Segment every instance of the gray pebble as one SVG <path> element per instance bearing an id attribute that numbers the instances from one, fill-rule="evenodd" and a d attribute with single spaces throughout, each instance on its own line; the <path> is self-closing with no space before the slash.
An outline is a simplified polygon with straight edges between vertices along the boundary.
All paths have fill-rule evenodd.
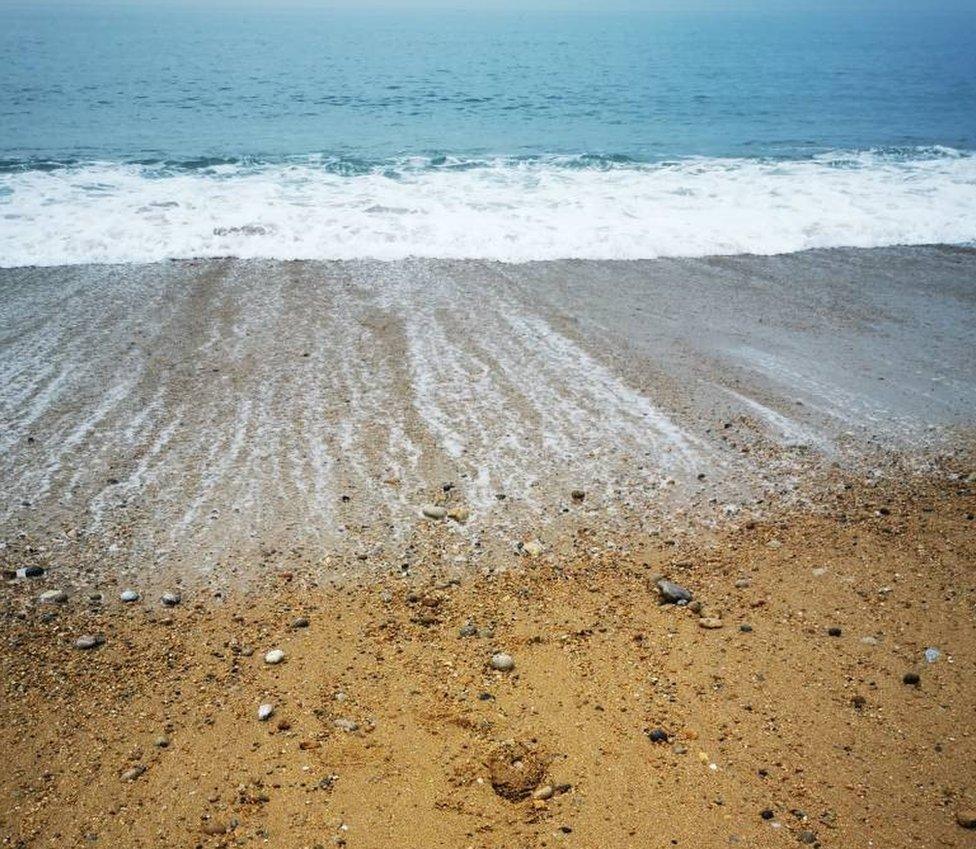
<path id="1" fill-rule="evenodd" d="M 427 518 L 435 520 L 440 520 L 446 518 L 447 512 L 445 508 L 438 505 L 425 505 L 422 509 L 423 515 Z"/>
<path id="2" fill-rule="evenodd" d="M 123 772 L 120 777 L 122 781 L 132 781 L 138 778 L 146 771 L 146 767 L 140 764 L 132 767 Z"/>
<path id="3" fill-rule="evenodd" d="M 181 604 L 181 596 L 179 593 L 171 592 L 167 592 L 162 595 L 161 600 L 165 606 L 175 606 Z"/>
<path id="4" fill-rule="evenodd" d="M 40 594 L 39 601 L 44 604 L 59 604 L 64 603 L 68 600 L 68 596 L 66 592 L 62 590 L 51 589 Z"/>
<path id="5" fill-rule="evenodd" d="M 82 635 L 76 639 L 74 644 L 76 649 L 85 650 L 93 649 L 104 643 L 104 638 L 96 635 Z"/>
<path id="6" fill-rule="evenodd" d="M 515 663 L 513 658 L 509 654 L 502 652 L 494 654 L 489 663 L 494 670 L 506 672 L 514 669 Z"/>
<path id="7" fill-rule="evenodd" d="M 125 603 L 132 603 L 140 600 L 140 595 L 137 591 L 130 589 L 123 590 L 120 595 L 120 600 Z"/>
<path id="8" fill-rule="evenodd" d="M 295 619 L 292 623 L 291 627 L 294 629 L 301 629 L 309 627 L 310 623 L 309 619 L 305 617 L 300 617 Z"/>
<path id="9" fill-rule="evenodd" d="M 666 579 L 661 578 L 656 585 L 663 601 L 667 603 L 677 603 L 682 602 L 687 603 L 691 601 L 693 597 L 691 592 L 677 584 Z"/>

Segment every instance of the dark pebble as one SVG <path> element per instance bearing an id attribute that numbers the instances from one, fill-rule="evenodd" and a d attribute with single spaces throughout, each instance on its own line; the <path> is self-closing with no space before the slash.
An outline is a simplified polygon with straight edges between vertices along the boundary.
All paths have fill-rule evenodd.
<path id="1" fill-rule="evenodd" d="M 842 633 L 841 628 L 837 627 L 832 627 L 828 629 L 828 635 L 832 637 L 840 637 Z"/>
<path id="2" fill-rule="evenodd" d="M 907 685 L 916 686 L 920 684 L 920 678 L 918 674 L 913 672 L 909 672 L 904 675 L 902 679 L 903 683 Z"/>
<path id="3" fill-rule="evenodd" d="M 768 808 L 761 811 L 760 814 L 761 818 L 765 820 L 771 820 L 774 816 L 774 812 Z"/>
<path id="4" fill-rule="evenodd" d="M 656 728 L 648 732 L 648 737 L 652 743 L 666 743 L 668 740 L 668 736 L 667 732 L 660 728 Z"/>
<path id="5" fill-rule="evenodd" d="M 739 626 L 739 630 L 744 633 L 750 633 L 753 631 L 753 627 L 746 623 L 744 623 Z"/>

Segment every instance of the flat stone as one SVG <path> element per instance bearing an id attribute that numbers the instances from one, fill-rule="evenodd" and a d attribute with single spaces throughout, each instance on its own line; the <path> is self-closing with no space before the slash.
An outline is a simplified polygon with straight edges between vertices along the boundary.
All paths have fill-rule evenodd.
<path id="1" fill-rule="evenodd" d="M 267 664 L 275 665 L 281 663 L 285 657 L 285 653 L 280 649 L 274 649 L 266 652 L 264 659 Z"/>
<path id="2" fill-rule="evenodd" d="M 706 629 L 718 629 L 723 627 L 723 622 L 720 618 L 714 617 L 704 617 L 698 620 L 699 626 Z"/>
<path id="3" fill-rule="evenodd" d="M 505 672 L 511 671 L 515 666 L 515 661 L 508 653 L 500 652 L 495 654 L 491 657 L 490 664 L 492 669 Z"/>
<path id="4" fill-rule="evenodd" d="M 39 601 L 44 604 L 61 604 L 67 602 L 68 596 L 64 590 L 53 589 L 42 592 L 39 597 Z"/>
<path id="5" fill-rule="evenodd" d="M 76 639 L 74 645 L 76 649 L 85 650 L 93 649 L 101 645 L 104 641 L 103 637 L 95 635 L 82 635 Z"/>
<path id="6" fill-rule="evenodd" d="M 682 602 L 687 603 L 692 601 L 693 597 L 691 592 L 679 585 L 663 578 L 657 581 L 656 586 L 662 599 L 666 603 L 677 603 Z"/>
<path id="7" fill-rule="evenodd" d="M 137 591 L 130 589 L 126 589 L 120 593 L 120 600 L 125 603 L 129 603 L 138 602 L 140 599 L 140 595 Z"/>
<path id="8" fill-rule="evenodd" d="M 202 830 L 204 834 L 212 836 L 221 835 L 225 834 L 228 830 L 225 824 L 218 821 L 209 820 L 202 825 Z"/>
<path id="9" fill-rule="evenodd" d="M 139 764 L 128 769 L 123 772 L 120 777 L 122 781 L 132 781 L 138 778 L 146 771 L 146 766 Z"/>
<path id="10" fill-rule="evenodd" d="M 274 714 L 275 706 L 269 703 L 264 703 L 259 706 L 257 714 L 258 720 L 263 722 L 269 719 Z"/>
<path id="11" fill-rule="evenodd" d="M 438 505 L 424 505 L 422 509 L 422 514 L 427 518 L 434 520 L 441 520 L 445 518 L 447 514 L 447 510 L 443 507 Z"/>

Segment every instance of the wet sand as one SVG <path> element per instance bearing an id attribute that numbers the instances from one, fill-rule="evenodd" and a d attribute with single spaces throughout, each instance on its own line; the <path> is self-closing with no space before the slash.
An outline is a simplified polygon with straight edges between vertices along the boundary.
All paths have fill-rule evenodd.
<path id="1" fill-rule="evenodd" d="M 976 393 L 976 251 L 937 247 L 623 263 L 286 263 L 226 261 L 0 271 L 0 562 L 6 575 L 0 591 L 0 845 L 15 847 L 509 847 L 970 847 L 976 825 L 976 480 L 972 435 Z M 688 606 L 659 603 L 660 575 L 694 593 Z M 494 653 L 511 654 L 514 670 L 492 670 Z M 161 604 L 162 590 L 181 594 L 175 607 Z"/>
<path id="2" fill-rule="evenodd" d="M 550 262 L 521 265 L 446 261 L 313 263 L 223 261 L 0 270 L 0 530 L 9 560 L 106 573 L 239 581 L 257 565 L 281 554 L 322 575 L 425 565 L 488 568 L 498 554 L 530 539 L 558 548 L 582 522 L 597 521 L 608 536 L 639 533 L 693 533 L 802 506 L 839 468 L 859 479 L 919 471 L 965 444 L 976 407 L 976 251 L 947 247 L 816 251 L 785 256 L 630 262 Z M 465 522 L 445 521 L 433 550 L 421 507 L 431 502 L 459 511 Z"/>

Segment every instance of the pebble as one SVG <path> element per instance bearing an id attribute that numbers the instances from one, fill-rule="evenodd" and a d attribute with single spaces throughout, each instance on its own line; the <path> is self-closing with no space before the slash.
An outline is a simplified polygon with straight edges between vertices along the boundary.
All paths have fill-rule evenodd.
<path id="1" fill-rule="evenodd" d="M 491 667 L 496 670 L 505 672 L 510 671 L 514 668 L 515 664 L 514 659 L 507 653 L 500 652 L 494 654 L 491 658 L 490 663 Z"/>
<path id="2" fill-rule="evenodd" d="M 543 553 L 544 547 L 542 543 L 537 539 L 533 539 L 523 544 L 522 549 L 526 554 L 532 557 L 536 557 Z"/>
<path id="3" fill-rule="evenodd" d="M 285 655 L 282 649 L 274 649 L 266 652 L 264 659 L 267 664 L 275 665 L 281 663 L 284 659 Z"/>
<path id="4" fill-rule="evenodd" d="M 723 623 L 721 619 L 716 617 L 703 617 L 698 621 L 699 626 L 706 629 L 717 629 L 723 627 Z"/>
<path id="5" fill-rule="evenodd" d="M 967 829 L 976 829 L 976 809 L 962 809 L 957 812 L 956 817 L 957 824 L 961 827 Z"/>
<path id="6" fill-rule="evenodd" d="M 445 518 L 447 514 L 446 508 L 438 505 L 424 505 L 422 509 L 422 514 L 427 518 L 434 520 L 441 520 Z"/>
<path id="7" fill-rule="evenodd" d="M 865 645 L 874 646 L 878 644 L 878 640 L 874 637 L 869 635 L 861 638 L 860 642 Z"/>
<path id="8" fill-rule="evenodd" d="M 48 590 L 40 594 L 39 599 L 40 602 L 46 604 L 64 603 L 68 600 L 68 596 L 65 591 L 52 589 L 53 590 Z"/>
<path id="9" fill-rule="evenodd" d="M 660 728 L 656 728 L 649 731 L 647 735 L 651 742 L 656 743 L 666 743 L 668 740 L 668 736 L 667 732 Z"/>
<path id="10" fill-rule="evenodd" d="M 912 672 L 908 672 L 903 676 L 902 680 L 904 684 L 914 686 L 918 686 L 920 683 L 920 676 L 916 673 Z"/>
<path id="11" fill-rule="evenodd" d="M 830 627 L 827 632 L 829 636 L 834 637 L 839 637 L 843 634 L 841 628 L 837 627 Z"/>
<path id="12" fill-rule="evenodd" d="M 690 602 L 693 597 L 691 592 L 677 584 L 663 578 L 657 581 L 656 585 L 662 599 L 667 603 Z"/>
<path id="13" fill-rule="evenodd" d="M 309 627 L 310 623 L 309 619 L 305 617 L 299 617 L 294 620 L 290 626 L 294 629 L 303 629 Z"/>
<path id="14" fill-rule="evenodd" d="M 16 570 L 15 574 L 17 578 L 30 578 L 39 577 L 44 574 L 44 568 L 37 566 L 31 566 L 27 567 L 23 567 Z"/>
<path id="15" fill-rule="evenodd" d="M 269 703 L 264 703 L 259 706 L 257 714 L 258 720 L 263 722 L 269 719 L 274 714 L 275 706 Z"/>
<path id="16" fill-rule="evenodd" d="M 768 808 L 761 811 L 760 814 L 761 818 L 765 820 L 771 820 L 774 816 L 774 812 Z"/>
<path id="17" fill-rule="evenodd" d="M 938 648 L 930 647 L 925 649 L 924 655 L 925 659 L 928 663 L 934 663 L 941 656 L 941 652 Z"/>
<path id="18" fill-rule="evenodd" d="M 554 788 L 550 785 L 547 784 L 540 787 L 535 790 L 532 795 L 532 798 L 538 800 L 549 800 L 554 794 Z"/>
<path id="19" fill-rule="evenodd" d="M 155 739 L 154 744 L 155 747 L 164 749 L 169 747 L 170 741 L 168 737 L 164 736 L 160 736 Z"/>
<path id="20" fill-rule="evenodd" d="M 204 834 L 212 836 L 221 835 L 225 834 L 227 832 L 227 828 L 225 824 L 215 821 L 207 821 L 202 826 L 202 830 Z"/>
<path id="21" fill-rule="evenodd" d="M 140 600 L 140 595 L 137 591 L 130 589 L 123 590 L 120 595 L 120 600 L 125 603 L 132 603 Z"/>
<path id="22" fill-rule="evenodd" d="M 167 592 L 162 595 L 161 600 L 164 605 L 172 607 L 181 604 L 181 596 L 179 593 L 171 592 Z"/>
<path id="23" fill-rule="evenodd" d="M 346 733 L 352 733 L 358 730 L 358 724 L 353 720 L 346 718 L 341 718 L 334 720 L 334 726 L 338 729 Z"/>
<path id="24" fill-rule="evenodd" d="M 739 627 L 740 632 L 747 633 L 751 633 L 754 627 L 747 623 L 742 623 Z"/>
<path id="25" fill-rule="evenodd" d="M 734 586 L 738 589 L 745 589 L 751 587 L 751 582 L 746 578 L 742 578 L 735 581 Z"/>
<path id="26" fill-rule="evenodd" d="M 95 648 L 104 642 L 104 638 L 96 635 L 82 635 L 75 640 L 75 648 L 82 650 L 87 650 Z"/>
<path id="27" fill-rule="evenodd" d="M 477 636 L 478 632 L 478 629 L 472 622 L 468 622 L 459 629 L 459 636 L 464 638 Z"/>
<path id="28" fill-rule="evenodd" d="M 146 767 L 140 764 L 132 767 L 123 772 L 120 777 L 122 781 L 132 781 L 138 778 L 146 771 Z"/>
<path id="29" fill-rule="evenodd" d="M 584 490 L 578 489 L 574 489 L 571 493 L 571 497 L 573 501 L 580 502 L 584 501 L 586 494 Z"/>

